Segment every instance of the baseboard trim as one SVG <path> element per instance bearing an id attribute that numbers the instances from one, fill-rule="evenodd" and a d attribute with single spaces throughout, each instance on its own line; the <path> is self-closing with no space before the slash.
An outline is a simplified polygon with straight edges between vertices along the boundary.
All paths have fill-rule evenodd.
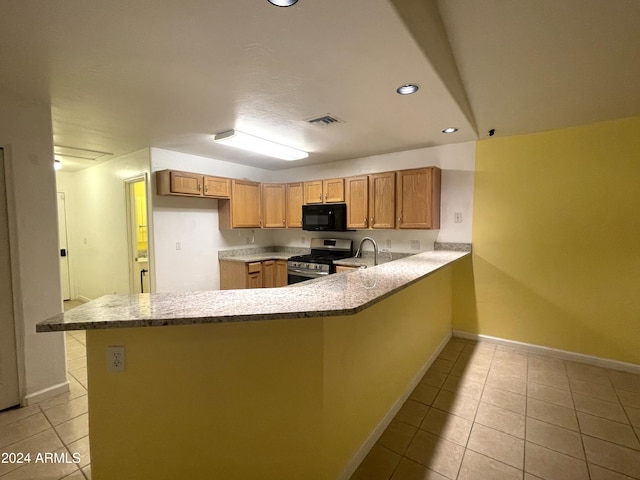
<path id="1" fill-rule="evenodd" d="M 450 331 L 443 339 L 435 350 L 412 380 L 403 395 L 394 403 L 386 414 L 372 431 L 366 441 L 362 444 L 358 450 L 348 463 L 344 470 L 338 477 L 339 480 L 349 480 L 374 445 L 391 422 L 417 385 L 427 371 L 452 337 L 452 333 Z"/>
<path id="2" fill-rule="evenodd" d="M 453 336 L 455 337 L 483 342 L 515 347 L 527 350 L 533 353 L 540 353 L 568 360 L 585 363 L 595 366 L 637 374 L 640 374 L 640 365 L 589 355 L 548 347 L 495 337 L 479 334 L 475 334 L 457 330 L 453 330 Z"/>
<path id="3" fill-rule="evenodd" d="M 65 380 L 65 382 L 54 385 L 25 396 L 23 403 L 23 406 L 28 406 L 48 399 L 54 397 L 63 393 L 69 392 L 69 382 Z"/>

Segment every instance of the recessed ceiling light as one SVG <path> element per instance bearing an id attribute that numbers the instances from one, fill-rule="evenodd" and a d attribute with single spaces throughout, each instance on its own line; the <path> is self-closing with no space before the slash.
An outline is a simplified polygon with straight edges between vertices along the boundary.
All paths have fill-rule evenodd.
<path id="1" fill-rule="evenodd" d="M 283 7 L 288 7 L 294 5 L 299 0 L 268 0 L 269 2 L 270 3 L 276 6 Z"/>
<path id="2" fill-rule="evenodd" d="M 238 148 L 281 159 L 290 161 L 302 159 L 308 157 L 308 153 L 304 151 L 277 143 L 232 129 L 215 135 L 213 141 Z"/>
<path id="3" fill-rule="evenodd" d="M 458 129 L 454 127 L 449 127 L 442 130 L 442 133 L 449 134 L 454 133 L 458 131 Z"/>
<path id="4" fill-rule="evenodd" d="M 419 90 L 419 86 L 415 84 L 405 84 L 397 88 L 396 92 L 399 94 L 404 95 L 409 95 L 414 93 Z"/>

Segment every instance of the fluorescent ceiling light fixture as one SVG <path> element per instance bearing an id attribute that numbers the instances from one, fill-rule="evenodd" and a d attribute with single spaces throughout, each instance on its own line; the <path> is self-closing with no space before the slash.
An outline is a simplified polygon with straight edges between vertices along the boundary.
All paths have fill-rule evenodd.
<path id="1" fill-rule="evenodd" d="M 283 7 L 288 7 L 294 5 L 299 0 L 268 0 L 269 2 L 270 3 L 276 6 Z"/>
<path id="2" fill-rule="evenodd" d="M 307 158 L 309 154 L 307 152 L 290 147 L 257 137 L 235 130 L 231 130 L 214 135 L 214 141 L 223 144 L 269 156 L 289 161 L 297 160 Z"/>
<path id="3" fill-rule="evenodd" d="M 449 127 L 442 130 L 442 133 L 449 134 L 454 133 L 458 131 L 458 129 L 454 127 Z"/>
<path id="4" fill-rule="evenodd" d="M 414 93 L 419 90 L 419 86 L 415 84 L 405 84 L 397 88 L 396 92 L 399 94 L 404 95 L 409 95 Z"/>
<path id="5" fill-rule="evenodd" d="M 61 169 L 62 168 L 62 164 L 60 160 L 54 160 L 54 168 L 56 171 Z"/>

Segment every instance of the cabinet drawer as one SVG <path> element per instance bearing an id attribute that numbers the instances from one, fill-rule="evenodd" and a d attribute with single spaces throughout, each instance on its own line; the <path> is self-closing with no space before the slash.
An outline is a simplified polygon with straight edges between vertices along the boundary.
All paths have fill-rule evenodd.
<path id="1" fill-rule="evenodd" d="M 256 273 L 261 272 L 262 268 L 262 266 L 261 262 L 253 262 L 248 264 L 247 263 L 248 273 Z"/>

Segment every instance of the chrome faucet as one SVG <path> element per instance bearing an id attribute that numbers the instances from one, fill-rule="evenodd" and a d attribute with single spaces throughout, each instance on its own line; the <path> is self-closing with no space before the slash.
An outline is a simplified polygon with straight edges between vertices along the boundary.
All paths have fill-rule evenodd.
<path id="1" fill-rule="evenodd" d="M 367 241 L 367 240 L 371 242 L 374 248 L 374 266 L 379 264 L 378 263 L 378 247 L 376 242 L 373 238 L 369 237 L 364 237 L 360 242 L 355 257 L 361 257 L 362 253 L 362 247 L 365 241 Z"/>

